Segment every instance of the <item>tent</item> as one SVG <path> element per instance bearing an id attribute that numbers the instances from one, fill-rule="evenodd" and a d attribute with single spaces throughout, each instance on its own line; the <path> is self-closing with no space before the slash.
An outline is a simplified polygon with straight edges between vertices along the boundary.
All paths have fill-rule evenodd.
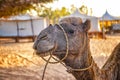
<path id="1" fill-rule="evenodd" d="M 103 16 L 99 18 L 101 27 L 102 28 L 104 29 L 105 27 L 106 31 L 109 31 L 114 24 L 120 24 L 120 18 L 110 15 L 107 10 L 106 11 L 103 15 Z"/>
<path id="2" fill-rule="evenodd" d="M 84 15 L 86 14 L 81 14 L 77 8 L 76 11 L 70 15 L 64 17 L 60 19 L 60 20 L 67 17 L 80 17 L 81 18 L 83 22 L 87 19 L 89 19 L 91 22 L 91 27 L 89 31 L 90 32 L 101 32 L 101 30 L 99 24 L 99 19 L 96 17 L 90 16 Z"/>
<path id="3" fill-rule="evenodd" d="M 113 16 L 109 14 L 107 10 L 106 11 L 105 13 L 104 13 L 102 17 L 100 17 L 100 20 L 105 21 L 109 21 L 112 20 L 110 21 L 115 20 L 120 20 L 120 18 L 116 17 Z"/>
<path id="4" fill-rule="evenodd" d="M 31 16 L 27 14 L 25 15 L 12 16 L 8 18 L 0 18 L 0 38 L 17 38 L 15 39 L 22 38 L 26 38 L 30 37 L 34 39 L 34 37 L 38 35 L 42 29 L 43 30 L 47 25 L 46 24 L 46 20 L 43 18 L 39 17 Z"/>

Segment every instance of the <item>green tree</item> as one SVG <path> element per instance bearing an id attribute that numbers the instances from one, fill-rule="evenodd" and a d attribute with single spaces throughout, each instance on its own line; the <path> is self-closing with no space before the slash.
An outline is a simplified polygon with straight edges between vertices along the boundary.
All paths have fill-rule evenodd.
<path id="1" fill-rule="evenodd" d="M 77 8 L 73 5 L 72 4 L 70 9 L 71 13 L 73 13 L 76 9 Z"/>
<path id="2" fill-rule="evenodd" d="M 4 17 L 12 15 L 16 15 L 20 13 L 25 13 L 26 11 L 32 9 L 30 8 L 35 9 L 35 5 L 39 4 L 42 5 L 45 3 L 52 2 L 54 1 L 52 0 L 0 0 L 0 17 Z"/>
<path id="3" fill-rule="evenodd" d="M 88 14 L 88 7 L 84 5 L 83 5 L 78 9 L 84 14 Z"/>
<path id="4" fill-rule="evenodd" d="M 61 11 L 59 12 L 61 12 L 61 16 L 65 16 L 70 14 L 70 13 L 67 8 L 63 7 L 62 7 Z"/>
<path id="5" fill-rule="evenodd" d="M 51 22 L 52 23 L 58 23 L 59 18 L 63 17 L 64 16 L 69 15 L 71 13 L 64 7 L 63 7 L 60 9 L 58 9 L 52 10 L 52 8 L 48 8 L 44 7 L 42 11 L 40 12 L 40 16 L 48 18 Z"/>

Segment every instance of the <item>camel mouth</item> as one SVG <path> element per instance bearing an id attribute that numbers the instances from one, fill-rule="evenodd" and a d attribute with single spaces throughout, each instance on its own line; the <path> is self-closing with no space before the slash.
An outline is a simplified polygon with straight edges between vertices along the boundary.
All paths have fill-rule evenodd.
<path id="1" fill-rule="evenodd" d="M 48 52 L 40 53 L 36 52 L 37 55 L 41 57 L 45 57 L 50 55 L 50 52 Z"/>
<path id="2" fill-rule="evenodd" d="M 55 47 L 55 46 L 53 48 L 48 50 L 49 51 L 40 52 L 36 50 L 35 49 L 35 54 L 41 57 L 45 57 L 50 55 L 52 52 L 52 55 L 56 48 Z"/>

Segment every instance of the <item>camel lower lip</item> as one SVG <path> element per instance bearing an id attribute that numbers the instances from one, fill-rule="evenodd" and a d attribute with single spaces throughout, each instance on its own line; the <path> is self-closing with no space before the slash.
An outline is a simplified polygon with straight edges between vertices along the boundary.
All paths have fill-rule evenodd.
<path id="1" fill-rule="evenodd" d="M 52 54 L 54 49 L 53 47 L 52 49 L 51 49 L 48 51 L 44 52 L 40 52 L 36 50 L 35 52 L 38 56 L 43 57 L 49 56 L 51 52 Z"/>
<path id="2" fill-rule="evenodd" d="M 50 53 L 48 52 L 46 53 L 37 54 L 41 57 L 45 57 L 50 55 Z"/>

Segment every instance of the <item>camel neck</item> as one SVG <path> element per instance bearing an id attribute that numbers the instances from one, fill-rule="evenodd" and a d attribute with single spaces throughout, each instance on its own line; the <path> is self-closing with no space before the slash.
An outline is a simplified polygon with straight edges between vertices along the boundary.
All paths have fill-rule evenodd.
<path id="1" fill-rule="evenodd" d="M 64 61 L 66 65 L 67 66 L 68 66 L 74 69 L 82 69 L 86 68 L 90 66 L 92 62 L 91 53 L 89 48 L 85 49 L 87 50 L 83 50 L 85 51 L 83 52 L 78 55 L 74 55 L 74 58 L 73 55 L 68 55 L 71 57 L 69 57 Z M 76 79 L 79 80 L 94 80 L 94 74 L 93 67 L 91 67 L 91 68 L 86 70 L 80 71 L 73 71 L 71 72 Z"/>

